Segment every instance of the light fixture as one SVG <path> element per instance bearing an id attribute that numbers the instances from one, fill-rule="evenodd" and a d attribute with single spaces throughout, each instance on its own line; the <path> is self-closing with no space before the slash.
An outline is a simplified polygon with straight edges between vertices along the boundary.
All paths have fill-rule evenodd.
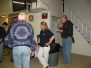
<path id="1" fill-rule="evenodd" d="M 7 16 L 2 15 L 4 16 L 0 16 L 4 18 Z"/>
<path id="2" fill-rule="evenodd" d="M 22 2 L 12 1 L 13 3 L 25 5 L 26 4 Z"/>

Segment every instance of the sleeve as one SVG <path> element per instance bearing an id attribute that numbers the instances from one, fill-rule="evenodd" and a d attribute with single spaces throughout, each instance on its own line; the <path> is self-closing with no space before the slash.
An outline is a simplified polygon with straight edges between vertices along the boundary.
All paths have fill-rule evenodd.
<path id="1" fill-rule="evenodd" d="M 48 29 L 48 35 L 50 39 L 54 34 L 49 30 Z"/>
<path id="2" fill-rule="evenodd" d="M 30 36 L 30 40 L 32 52 L 33 51 L 37 50 L 36 49 L 36 42 L 34 38 L 34 32 L 33 28 L 31 24 L 29 24 L 31 28 L 30 27 L 30 31 L 32 28 L 32 34 Z"/>
<path id="3" fill-rule="evenodd" d="M 40 38 L 42 33 L 42 29 L 37 37 Z"/>
<path id="4" fill-rule="evenodd" d="M 12 48 L 13 46 L 14 41 L 13 36 L 13 27 L 14 29 L 13 25 L 10 29 L 10 31 L 7 36 L 6 38 L 6 42 L 7 42 L 9 47 Z"/>
<path id="5" fill-rule="evenodd" d="M 6 37 L 6 32 L 4 28 L 3 31 L 3 37 Z"/>
<path id="6" fill-rule="evenodd" d="M 9 26 L 7 33 L 7 35 L 10 31 L 11 26 Z"/>

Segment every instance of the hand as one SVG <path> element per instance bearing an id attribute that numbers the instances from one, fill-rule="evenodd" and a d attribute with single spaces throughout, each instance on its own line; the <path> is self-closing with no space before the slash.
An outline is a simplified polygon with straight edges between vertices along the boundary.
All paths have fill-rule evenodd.
<path id="1" fill-rule="evenodd" d="M 60 32 L 60 29 L 57 29 L 57 32 Z"/>
<path id="2" fill-rule="evenodd" d="M 61 29 L 57 29 L 57 32 L 61 32 L 62 34 L 63 30 Z"/>
<path id="3" fill-rule="evenodd" d="M 32 57 L 35 56 L 35 52 L 34 50 L 31 54 Z"/>
<path id="4" fill-rule="evenodd" d="M 44 44 L 48 47 L 49 45 L 49 43 Z"/>
<path id="5" fill-rule="evenodd" d="M 2 42 L 2 38 L 0 38 L 0 42 Z"/>
<path id="6" fill-rule="evenodd" d="M 36 45 L 38 45 L 38 42 L 36 42 Z"/>
<path id="7" fill-rule="evenodd" d="M 63 31 L 64 30 L 60 30 L 61 34 Z"/>

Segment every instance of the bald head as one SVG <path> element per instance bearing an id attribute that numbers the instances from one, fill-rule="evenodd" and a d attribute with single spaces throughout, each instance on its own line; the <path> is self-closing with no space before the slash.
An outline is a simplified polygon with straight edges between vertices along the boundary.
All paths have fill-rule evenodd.
<path id="1" fill-rule="evenodd" d="M 69 18 L 65 15 L 64 15 L 62 16 L 61 17 L 61 23 L 65 23 L 68 19 Z"/>

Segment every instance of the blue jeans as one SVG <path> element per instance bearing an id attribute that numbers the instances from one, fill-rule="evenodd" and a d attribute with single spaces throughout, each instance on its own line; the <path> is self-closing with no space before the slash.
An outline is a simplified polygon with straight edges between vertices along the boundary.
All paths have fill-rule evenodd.
<path id="1" fill-rule="evenodd" d="M 22 68 L 23 65 L 23 68 L 30 68 L 30 59 L 31 49 L 29 47 L 23 46 L 16 46 L 18 47 L 14 47 L 13 50 L 13 54 L 14 66 L 16 68 Z"/>
<path id="2" fill-rule="evenodd" d="M 4 60 L 3 59 L 3 51 L 4 47 L 3 43 L 0 43 L 0 61 Z"/>
<path id="3" fill-rule="evenodd" d="M 68 37 L 64 39 L 63 40 L 63 50 L 64 62 L 66 64 L 70 64 L 71 62 L 71 56 L 72 44 L 72 37 Z"/>

